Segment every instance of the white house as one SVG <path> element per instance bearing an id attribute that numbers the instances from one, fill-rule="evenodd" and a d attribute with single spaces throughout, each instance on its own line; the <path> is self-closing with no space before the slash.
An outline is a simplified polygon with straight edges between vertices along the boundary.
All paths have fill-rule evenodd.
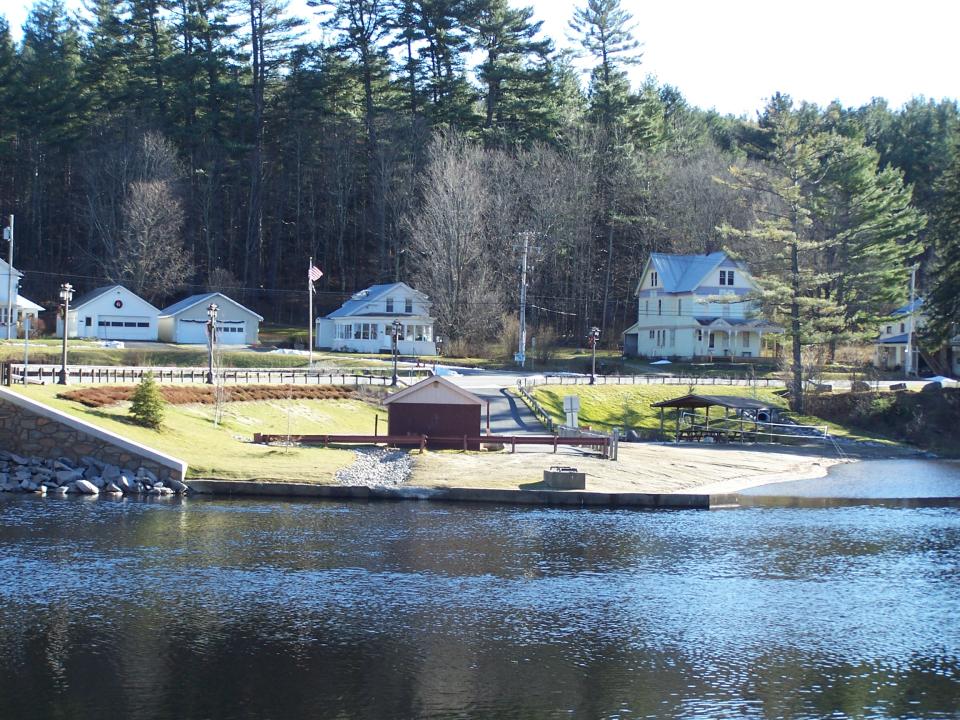
<path id="1" fill-rule="evenodd" d="M 7 262 L 0 258 L 0 339 L 7 338 L 7 321 L 8 283 L 12 292 L 13 302 L 11 312 L 13 325 L 22 322 L 24 317 L 29 317 L 34 321 L 43 308 L 39 305 L 25 298 L 19 294 L 19 287 L 23 274 L 15 268 L 11 269 Z M 15 336 L 17 332 L 11 331 L 11 336 Z M 32 326 L 36 328 L 36 323 L 32 322 Z"/>
<path id="2" fill-rule="evenodd" d="M 778 327 L 756 316 L 756 306 L 745 297 L 756 288 L 745 267 L 722 252 L 715 252 L 708 255 L 678 255 L 653 253 L 644 265 L 636 293 L 638 300 L 638 321 L 624 332 L 624 354 L 630 356 L 689 359 L 697 357 L 758 357 L 761 353 L 763 333 L 780 332 Z"/>
<path id="3" fill-rule="evenodd" d="M 161 341 L 182 344 L 207 344 L 208 307 L 212 304 L 218 305 L 217 322 L 217 342 L 221 345 L 243 345 L 258 343 L 259 323 L 263 321 L 263 317 L 219 292 L 214 292 L 190 296 L 162 310 L 159 316 L 159 337 Z"/>
<path id="4" fill-rule="evenodd" d="M 375 285 L 356 293 L 338 309 L 326 316 L 316 320 L 315 344 L 317 348 L 369 353 L 392 352 L 393 321 L 399 320 L 402 325 L 398 342 L 398 352 L 405 355 L 435 355 L 434 320 L 430 315 L 431 304 L 428 297 L 402 282 L 389 284 Z"/>
<path id="5" fill-rule="evenodd" d="M 158 337 L 158 309 L 122 285 L 115 284 L 97 288 L 75 299 L 70 305 L 68 321 L 68 337 L 91 338 L 115 340 L 133 340 L 156 341 Z M 57 317 L 57 337 L 63 337 L 63 317 Z"/>
<path id="6" fill-rule="evenodd" d="M 917 298 L 912 302 L 893 311 L 888 319 L 881 327 L 880 335 L 874 342 L 874 366 L 887 370 L 907 369 L 910 350 L 914 353 L 911 365 L 914 372 L 920 367 L 920 356 L 917 341 L 917 333 L 924 328 L 926 318 L 922 311 L 923 298 Z M 954 376 L 960 376 L 960 334 L 950 340 L 953 366 L 949 369 Z"/>

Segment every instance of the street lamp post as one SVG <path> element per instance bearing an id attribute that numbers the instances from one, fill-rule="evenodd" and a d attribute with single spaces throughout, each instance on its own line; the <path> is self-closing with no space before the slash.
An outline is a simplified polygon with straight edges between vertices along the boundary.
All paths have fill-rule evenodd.
<path id="1" fill-rule="evenodd" d="M 207 308 L 208 320 L 207 326 L 208 338 L 208 370 L 206 384 L 214 384 L 215 380 L 214 371 L 214 350 L 216 341 L 218 305 L 212 302 Z"/>
<path id="2" fill-rule="evenodd" d="M 63 322 L 62 345 L 62 364 L 59 376 L 58 384 L 67 385 L 67 341 L 69 330 L 69 304 L 73 295 L 73 289 L 71 283 L 65 283 L 61 285 L 59 296 L 62 301 L 61 305 Z"/>
<path id="3" fill-rule="evenodd" d="M 595 383 L 596 365 L 596 347 L 600 334 L 600 329 L 594 325 L 589 332 L 589 339 L 592 351 L 592 360 L 590 384 L 592 385 Z"/>
<path id="4" fill-rule="evenodd" d="M 402 329 L 402 324 L 399 320 L 395 319 L 392 324 L 393 328 L 393 373 L 391 385 L 395 387 L 398 383 L 397 365 L 398 357 L 398 352 L 399 336 Z"/>

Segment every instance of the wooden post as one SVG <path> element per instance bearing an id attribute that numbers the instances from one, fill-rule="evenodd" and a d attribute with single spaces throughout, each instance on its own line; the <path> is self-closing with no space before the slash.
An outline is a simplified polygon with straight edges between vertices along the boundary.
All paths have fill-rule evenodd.
<path id="1" fill-rule="evenodd" d="M 511 452 L 515 454 L 516 448 L 516 438 L 515 436 L 511 436 Z"/>
<path id="2" fill-rule="evenodd" d="M 375 414 L 375 428 L 374 437 L 378 436 L 378 429 L 379 415 Z"/>
<path id="3" fill-rule="evenodd" d="M 489 399 L 486 403 L 486 429 L 488 436 L 490 433 L 490 403 Z"/>
<path id="4" fill-rule="evenodd" d="M 665 431 L 664 424 L 664 408 L 662 405 L 660 408 L 660 433 L 662 439 Z"/>

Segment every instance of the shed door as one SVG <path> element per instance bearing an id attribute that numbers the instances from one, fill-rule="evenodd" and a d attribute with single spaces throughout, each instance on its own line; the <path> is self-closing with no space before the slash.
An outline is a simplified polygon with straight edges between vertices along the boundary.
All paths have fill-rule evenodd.
<path id="1" fill-rule="evenodd" d="M 97 319 L 97 336 L 104 339 L 121 340 L 155 340 L 155 333 L 150 326 L 149 318 L 144 316 L 99 315 Z"/>

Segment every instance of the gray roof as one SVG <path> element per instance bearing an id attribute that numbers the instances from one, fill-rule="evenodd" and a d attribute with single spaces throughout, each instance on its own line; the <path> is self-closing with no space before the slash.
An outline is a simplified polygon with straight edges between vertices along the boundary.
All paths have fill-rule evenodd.
<path id="1" fill-rule="evenodd" d="M 916 298 L 913 302 L 894 310 L 891 314 L 892 316 L 907 315 L 912 313 L 920 308 L 924 302 L 924 298 Z"/>
<path id="2" fill-rule="evenodd" d="M 658 273 L 659 284 L 664 292 L 690 292 L 697 288 L 709 274 L 728 258 L 724 252 L 719 251 L 706 255 L 680 255 L 660 253 L 652 253 L 649 262 Z"/>
<path id="3" fill-rule="evenodd" d="M 651 404 L 651 407 L 701 407 L 720 406 L 732 409 L 769 409 L 771 404 L 750 398 L 738 396 L 720 395 L 705 395 L 689 394 L 684 396 Z"/>
<path id="4" fill-rule="evenodd" d="M 325 316 L 329 319 L 361 315 L 360 310 L 368 304 L 386 298 L 393 290 L 405 289 L 422 299 L 426 299 L 424 295 L 402 282 L 374 285 L 364 290 L 357 292 L 338 309 Z M 381 315 L 387 313 L 376 313 Z"/>
<path id="5" fill-rule="evenodd" d="M 262 321 L 263 317 L 220 292 L 210 292 L 212 293 L 199 294 L 190 296 L 169 306 L 160 312 L 160 316 L 164 317 L 177 314 L 196 305 L 219 297 L 252 314 Z"/>

